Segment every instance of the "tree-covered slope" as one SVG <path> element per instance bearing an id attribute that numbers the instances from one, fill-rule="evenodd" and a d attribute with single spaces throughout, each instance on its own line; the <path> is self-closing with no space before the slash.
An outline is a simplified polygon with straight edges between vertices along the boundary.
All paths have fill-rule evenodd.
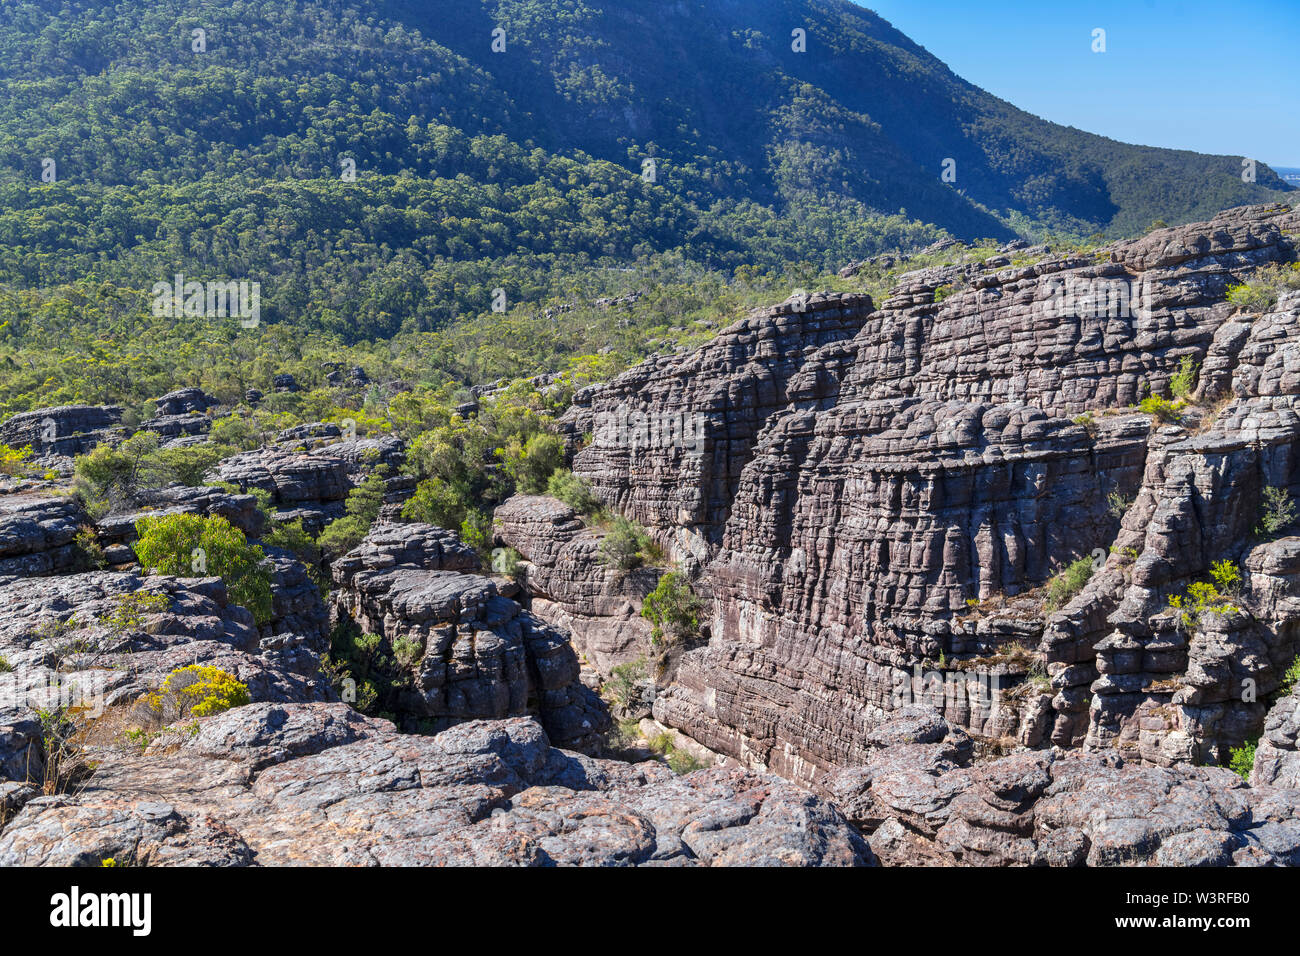
<path id="1" fill-rule="evenodd" d="M 674 263 L 719 273 L 785 272 L 796 262 L 826 268 L 885 249 L 923 245 L 941 234 L 1005 239 L 1020 232 L 1134 232 L 1153 220 L 1201 219 L 1223 206 L 1270 198 L 1282 183 L 1262 165 L 1257 185 L 1240 181 L 1240 159 L 1128 146 L 1041 121 L 967 84 L 877 16 L 841 0 L 695 0 L 650 4 L 631 0 L 126 0 L 19 0 L 5 4 L 0 38 L 0 283 L 19 291 L 78 285 L 72 300 L 101 282 L 139 291 L 178 272 L 201 278 L 245 277 L 262 282 L 262 317 L 358 342 L 433 329 L 486 311 L 498 287 L 514 302 L 538 302 L 579 287 L 598 295 L 609 270 Z M 794 29 L 807 30 L 807 53 L 790 49 Z M 942 162 L 956 159 L 957 182 L 940 181 Z M 0 332 L 22 348 L 19 321 Z M 505 50 L 493 52 L 493 31 L 500 29 Z"/>

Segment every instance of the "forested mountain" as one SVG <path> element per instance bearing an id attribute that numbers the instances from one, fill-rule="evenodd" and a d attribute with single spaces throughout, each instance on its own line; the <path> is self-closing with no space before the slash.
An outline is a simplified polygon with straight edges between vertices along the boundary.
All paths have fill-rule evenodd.
<path id="1" fill-rule="evenodd" d="M 123 361 L 122 317 L 132 317 L 132 346 L 158 361 L 157 337 L 174 329 L 149 329 L 138 296 L 172 274 L 260 281 L 263 320 L 350 345 L 419 334 L 488 313 L 494 289 L 505 289 L 511 305 L 645 289 L 647 274 L 687 283 L 787 275 L 794 263 L 814 273 L 881 250 L 922 246 L 946 232 L 963 238 L 1137 232 L 1151 222 L 1204 218 L 1225 206 L 1270 198 L 1286 186 L 1263 165 L 1254 184 L 1241 182 L 1241 159 L 1129 146 L 1042 121 L 967 84 L 880 18 L 842 0 L 690 0 L 649 4 L 632 0 L 219 0 L 129 0 L 111 5 L 78 0 L 6 2 L 0 33 L 0 303 L 13 377 L 3 388 L 7 406 L 45 386 L 50 355 L 81 334 L 76 353 Z M 955 160 L 956 182 L 940 180 L 946 159 Z M 795 30 L 806 30 L 806 52 L 795 52 Z"/>

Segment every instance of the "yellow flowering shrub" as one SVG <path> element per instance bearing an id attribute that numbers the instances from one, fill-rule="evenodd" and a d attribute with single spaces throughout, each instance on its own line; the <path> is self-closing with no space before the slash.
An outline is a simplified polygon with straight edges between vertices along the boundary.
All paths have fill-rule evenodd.
<path id="1" fill-rule="evenodd" d="M 251 703 L 251 699 L 247 685 L 220 668 L 202 665 L 189 665 L 172 671 L 158 690 L 146 696 L 146 704 L 166 722 L 207 716 Z"/>

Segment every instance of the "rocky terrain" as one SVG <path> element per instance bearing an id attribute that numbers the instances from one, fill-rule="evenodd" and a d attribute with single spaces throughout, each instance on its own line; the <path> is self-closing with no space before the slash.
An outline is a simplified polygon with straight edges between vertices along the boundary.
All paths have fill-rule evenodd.
<path id="1" fill-rule="evenodd" d="M 990 256 L 945 247 L 949 263 L 904 272 L 887 294 L 805 294 L 746 316 L 697 349 L 659 356 L 575 395 L 560 424 L 568 458 L 604 510 L 580 510 L 546 495 L 516 493 L 497 506 L 486 541 L 402 516 L 414 488 L 405 441 L 316 422 L 282 430 L 260 448 L 225 455 L 196 488 L 174 483 L 102 510 L 86 507 L 68 483 L 73 456 L 129 436 L 119 407 L 67 406 L 16 415 L 0 426 L 0 440 L 30 446 L 44 476 L 5 481 L 0 517 L 0 865 L 281 865 L 1293 865 L 1300 862 L 1300 683 L 1300 543 L 1293 509 L 1265 529 L 1266 503 L 1300 495 L 1300 292 L 1284 289 L 1254 308 L 1230 300 L 1228 291 L 1295 260 L 1300 218 L 1290 207 L 1261 205 L 1079 255 L 1016 243 Z M 218 576 L 149 573 L 136 558 L 140 519 L 181 515 L 220 518 L 262 549 L 271 602 L 255 616 Z M 210 443 L 215 399 L 195 387 L 164 394 L 137 427 L 182 450 Z M 354 511 L 350 494 L 376 472 L 384 478 L 379 513 L 331 558 L 277 546 L 274 532 L 298 521 L 309 538 Z M 169 680 L 187 668 L 223 674 L 246 690 L 210 713 L 160 719 Z M 700 616 L 688 641 L 655 621 L 655 595 L 688 581 Z M 621 567 L 604 551 L 616 515 L 638 522 L 655 542 Z M 612 692 L 633 665 L 651 689 L 639 711 Z M 486 391 L 457 411 L 478 416 Z"/>
<path id="2" fill-rule="evenodd" d="M 1148 762 L 1219 761 L 1265 719 L 1263 702 L 1296 655 L 1290 538 L 1261 542 L 1253 534 L 1264 487 L 1297 491 L 1295 394 L 1300 298 L 1289 293 L 1263 315 L 1243 312 L 1225 301 L 1227 289 L 1268 263 L 1293 261 L 1297 217 L 1288 206 L 1232 209 L 1208 223 L 1161 230 L 1097 253 L 1018 264 L 1007 255 L 907 274 L 878 309 L 862 297 L 815 298 L 749 316 L 694 353 L 652 361 L 578 395 L 568 417 L 573 433 L 593 433 L 572 464 L 607 504 L 642 521 L 684 564 L 700 566 L 713 602 L 709 645 L 687 654 L 675 683 L 655 702 L 656 717 L 721 753 L 799 780 L 864 759 L 863 736 L 922 691 L 922 673 L 937 672 L 945 716 L 986 740 L 1123 750 Z M 1179 634 L 1167 601 L 1225 558 L 1242 567 L 1241 614 L 1210 616 L 1195 635 Z M 1069 605 L 1048 616 L 1016 599 L 1046 584 L 1065 564 L 1098 550 L 1106 565 Z M 1185 358 L 1201 366 L 1195 410 L 1175 425 L 1131 407 L 1146 395 L 1163 396 Z M 693 442 L 636 443 L 636 431 L 600 430 L 595 423 L 624 418 L 629 407 L 696 423 Z M 1024 681 L 1035 659 L 1051 678 L 995 711 L 987 705 L 990 677 L 1005 691 Z M 1241 701 L 1242 679 L 1258 692 Z"/>

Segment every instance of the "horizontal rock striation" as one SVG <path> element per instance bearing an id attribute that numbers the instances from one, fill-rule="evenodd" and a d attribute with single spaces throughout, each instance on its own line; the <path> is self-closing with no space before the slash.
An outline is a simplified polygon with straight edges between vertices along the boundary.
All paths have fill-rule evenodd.
<path id="1" fill-rule="evenodd" d="M 528 594 L 528 609 L 538 618 L 569 633 L 576 650 L 601 674 L 608 676 L 614 667 L 651 656 L 651 624 L 640 615 L 643 598 L 656 588 L 662 571 L 647 567 L 625 572 L 607 566 L 600 552 L 601 535 L 585 527 L 572 508 L 554 499 L 540 496 L 516 495 L 497 508 L 494 517 L 499 541 L 517 550 L 527 562 L 525 584 Z"/>
<path id="2" fill-rule="evenodd" d="M 90 525 L 90 518 L 76 500 L 70 497 L 55 498 L 43 495 L 12 494 L 0 496 L 0 578 L 11 576 L 34 576 L 65 573 L 81 569 L 85 559 L 76 542 L 77 533 Z"/>
<path id="3" fill-rule="evenodd" d="M 676 685 L 657 699 L 655 716 L 713 749 L 801 780 L 860 759 L 863 735 L 909 699 L 918 667 L 962 670 L 987 691 L 989 665 L 1044 633 L 1041 612 L 1024 625 L 973 626 L 969 607 L 1036 589 L 1070 561 L 1128 543 L 1119 533 L 1114 501 L 1140 498 L 1131 521 L 1150 515 L 1141 502 L 1168 437 L 1146 416 L 1121 411 L 1147 394 L 1166 395 L 1183 359 L 1205 363 L 1200 395 L 1209 403 L 1229 389 L 1268 393 L 1267 425 L 1230 409 L 1224 439 L 1250 446 L 1267 432 L 1272 483 L 1285 485 L 1290 358 L 1269 358 L 1283 334 L 1280 325 L 1234 314 L 1225 292 L 1262 265 L 1293 260 L 1298 216 L 1287 206 L 1233 209 L 1206 223 L 1167 229 L 1085 256 L 1019 263 L 1007 256 L 906 274 L 878 310 L 852 316 L 857 330 L 800 355 L 759 417 L 740 413 L 717 395 L 753 385 L 753 365 L 727 333 L 688 356 L 652 360 L 583 397 L 569 417 L 574 431 L 593 431 L 598 420 L 620 422 L 623 408 L 704 420 L 704 435 L 727 438 L 727 462 L 743 465 L 723 483 L 680 453 L 638 446 L 634 428 L 615 429 L 575 456 L 574 467 L 609 504 L 654 528 L 666 542 L 697 533 L 705 541 L 715 608 L 710 645 L 685 656 Z M 946 714 L 980 736 L 1077 743 L 1088 736 L 1091 701 L 1115 604 L 1103 604 L 1048 627 L 1048 649 L 1058 715 L 1045 715 L 1038 691 L 1000 712 L 960 687 Z M 1199 752 L 1215 754 L 1250 721 L 1229 709 L 1223 714 L 1184 712 Z M 1166 588 L 1201 573 L 1170 539 L 1141 560 L 1174 566 Z M 1098 575 L 1118 603 L 1128 585 L 1119 563 Z M 1139 702 L 1126 697 L 1114 711 L 1126 722 Z M 1188 707 L 1220 705 L 1204 691 Z M 1258 493 L 1260 476 L 1236 490 Z M 766 315 L 779 324 L 789 306 Z"/>
<path id="4" fill-rule="evenodd" d="M 335 613 L 354 621 L 361 631 L 381 637 L 392 663 L 389 676 L 401 684 L 392 703 L 398 713 L 439 730 L 470 719 L 537 714 L 548 733 L 568 747 L 598 749 L 610 718 L 598 698 L 579 681 L 578 659 L 565 633 L 555 630 L 499 593 L 492 579 L 477 573 L 477 557 L 448 531 L 421 523 L 377 527 L 360 546 L 333 566 Z"/>
<path id="5" fill-rule="evenodd" d="M 651 359 L 610 381 L 580 391 L 562 421 L 573 442 L 591 434 L 591 442 L 574 457 L 574 472 L 586 479 L 603 502 L 658 533 L 686 559 L 701 560 L 720 537 L 742 470 L 751 457 L 754 440 L 770 416 L 786 407 L 788 384 L 820 347 L 855 336 L 873 307 L 869 295 L 817 295 L 755 312 L 724 330 L 712 341 L 694 352 Z"/>
<path id="6" fill-rule="evenodd" d="M 29 447 L 37 459 L 47 456 L 71 457 L 86 453 L 102 441 L 111 440 L 121 436 L 118 426 L 124 410 L 119 406 L 68 405 L 44 408 L 14 415 L 0 425 L 0 441 L 15 448 Z"/>

